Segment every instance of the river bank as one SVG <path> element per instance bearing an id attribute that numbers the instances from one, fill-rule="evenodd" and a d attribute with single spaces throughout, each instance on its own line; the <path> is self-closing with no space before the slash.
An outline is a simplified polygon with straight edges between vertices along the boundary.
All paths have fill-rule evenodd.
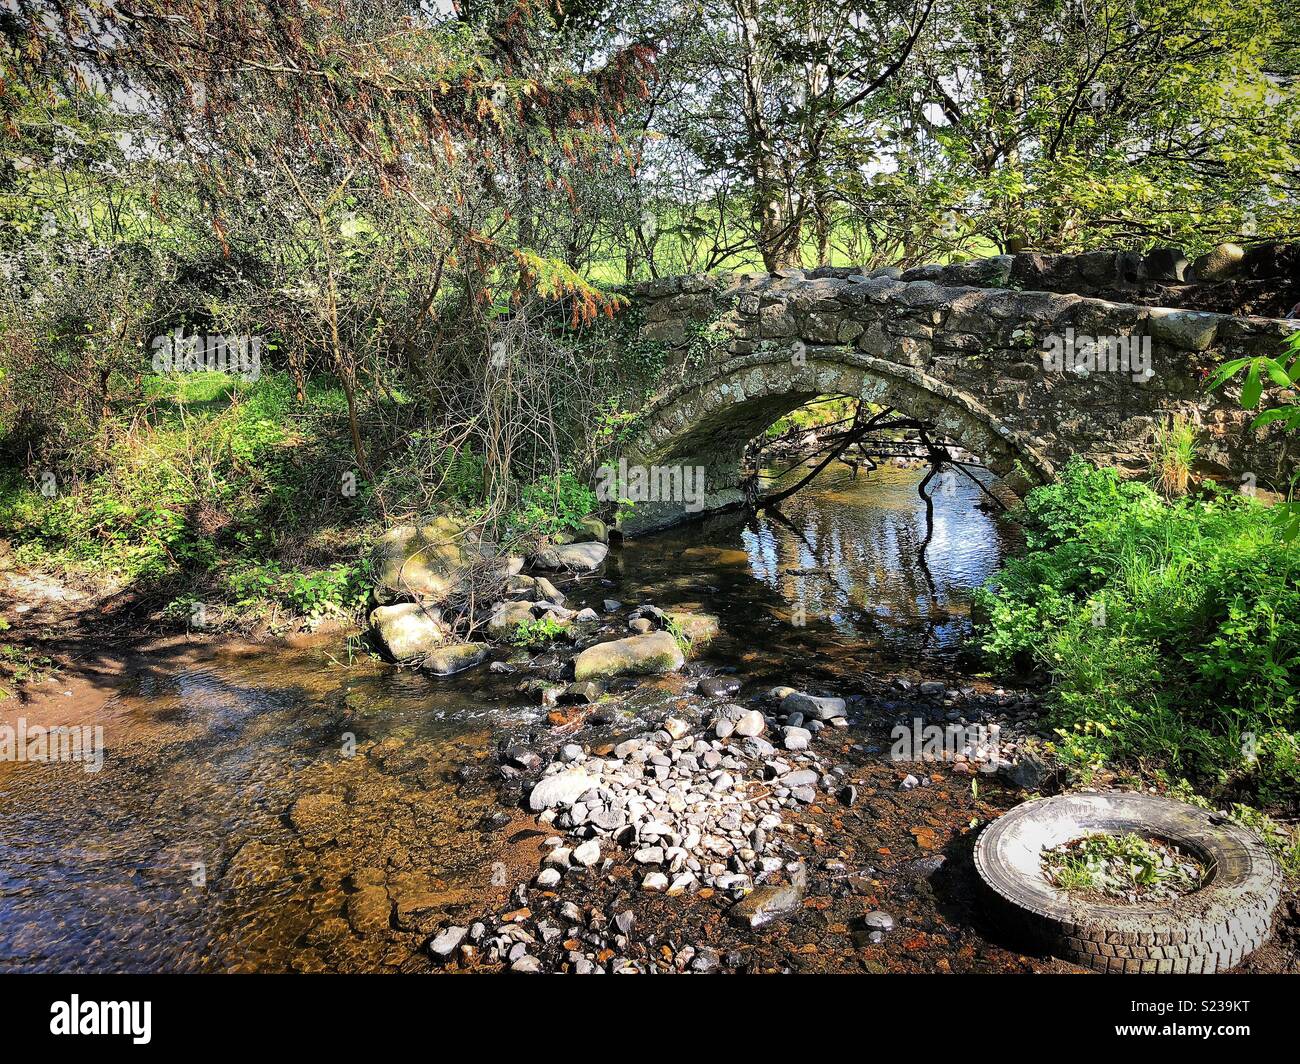
<path id="1" fill-rule="evenodd" d="M 1059 971 L 1068 965 L 1026 952 L 984 922 L 969 851 L 980 827 L 1031 794 L 1004 774 L 979 772 L 970 762 L 892 760 L 898 725 L 994 726 L 1027 735 L 1041 728 L 1038 690 L 1010 690 L 965 670 L 970 592 L 1002 563 L 1004 534 L 971 496 L 939 499 L 927 575 L 914 564 L 920 524 L 912 470 L 862 480 L 828 478 L 793 499 L 784 517 L 714 523 L 616 547 L 600 573 L 565 584 L 571 607 L 596 609 L 612 633 L 641 605 L 715 613 L 721 633 L 678 673 L 612 684 L 600 700 L 556 715 L 520 686 L 560 665 L 553 650 L 498 653 L 510 673 L 484 666 L 439 679 L 351 653 L 343 632 L 315 636 L 300 645 L 147 636 L 134 644 L 123 631 L 98 641 L 94 623 L 72 622 L 60 635 L 80 650 L 32 702 L 0 702 L 0 718 L 39 711 L 59 721 L 85 684 L 84 718 L 105 726 L 104 771 L 87 775 L 78 765 L 0 765 L 0 971 L 446 971 L 555 970 Z M 614 799 L 575 818 L 572 801 L 543 821 L 530 798 L 553 762 L 603 775 Z M 776 686 L 844 699 L 844 717 L 830 716 L 801 749 L 786 749 L 791 708 L 770 696 Z M 700 812 L 724 852 L 689 846 L 675 822 L 620 840 L 620 823 L 602 814 L 628 810 L 637 797 L 641 822 Z M 749 886 L 783 889 L 799 879 L 797 903 L 757 929 L 732 914 Z M 1249 970 L 1285 971 L 1294 965 L 1295 896 L 1287 898 L 1273 941 L 1245 963 Z M 646 878 L 662 874 L 669 890 L 684 871 L 696 876 L 677 893 L 646 888 Z M 718 734 L 731 706 L 750 716 L 742 733 Z"/>

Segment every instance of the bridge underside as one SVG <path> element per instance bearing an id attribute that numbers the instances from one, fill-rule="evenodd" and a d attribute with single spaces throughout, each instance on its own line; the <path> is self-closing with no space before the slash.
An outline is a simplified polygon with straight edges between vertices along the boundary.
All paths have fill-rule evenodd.
<path id="1" fill-rule="evenodd" d="M 895 409 L 908 416 L 933 425 L 938 439 L 949 441 L 975 455 L 1017 492 L 1053 476 L 1053 463 L 972 398 L 912 368 L 890 364 L 845 346 L 803 348 L 797 365 L 788 357 L 776 362 L 753 355 L 722 363 L 709 379 L 666 397 L 649 410 L 629 463 L 659 470 L 704 469 L 704 490 L 690 496 L 639 502 L 619 524 L 625 534 L 634 535 L 659 529 L 709 512 L 745 504 L 743 458 L 748 444 L 780 418 L 820 395 L 839 394 Z M 678 478 L 677 483 L 693 484 L 690 475 Z"/>

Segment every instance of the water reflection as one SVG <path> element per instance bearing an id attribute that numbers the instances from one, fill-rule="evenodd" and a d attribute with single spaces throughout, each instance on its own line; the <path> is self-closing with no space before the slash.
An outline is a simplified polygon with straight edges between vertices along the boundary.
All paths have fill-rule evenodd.
<path id="1" fill-rule="evenodd" d="M 480 669 L 442 681 L 346 655 L 336 647 L 217 657 L 172 673 L 147 673 L 103 711 L 107 754 L 102 772 L 89 776 L 76 765 L 0 765 L 0 971 L 393 970 L 412 962 L 448 907 L 484 896 L 503 839 L 481 826 L 498 808 L 489 790 L 467 792 L 456 782 L 459 766 L 490 760 L 501 731 L 541 720 L 536 698 L 516 692 L 517 679 Z M 737 670 L 750 690 L 775 681 L 815 685 L 850 693 L 864 676 L 887 674 L 893 664 L 951 656 L 967 631 L 969 592 L 997 567 L 1008 540 L 995 521 L 979 509 L 980 490 L 961 481 L 937 497 L 928 576 L 918 562 L 925 514 L 915 490 L 920 471 L 885 469 L 858 477 L 833 471 L 785 502 L 781 513 L 714 519 L 612 551 L 604 572 L 570 587 L 571 604 L 602 607 L 605 598 L 691 607 L 718 614 L 723 632 L 700 664 Z M 391 925 L 370 926 L 356 898 L 375 889 L 391 904 Z M 670 696 L 647 684 L 619 705 L 634 713 L 639 700 Z"/>
<path id="2" fill-rule="evenodd" d="M 920 549 L 926 533 L 925 509 L 916 491 L 923 471 L 888 467 L 867 474 L 840 469 L 824 473 L 814 484 L 783 502 L 779 512 L 763 512 L 746 524 L 716 520 L 627 545 L 619 563 L 625 589 L 636 595 L 657 592 L 667 601 L 701 598 L 733 621 L 733 631 L 764 631 L 763 616 L 777 616 L 793 632 L 769 631 L 776 653 L 816 654 L 827 630 L 854 643 L 856 654 L 874 650 L 890 661 L 915 661 L 927 656 L 950 658 L 969 632 L 968 609 L 972 591 L 994 573 L 1012 542 L 1012 531 L 983 509 L 987 502 L 979 487 L 962 477 L 936 483 L 933 535 L 923 562 Z"/>

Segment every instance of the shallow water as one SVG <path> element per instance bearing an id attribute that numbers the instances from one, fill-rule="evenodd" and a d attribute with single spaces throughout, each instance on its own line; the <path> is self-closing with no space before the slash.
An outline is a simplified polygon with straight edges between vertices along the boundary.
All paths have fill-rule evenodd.
<path id="1" fill-rule="evenodd" d="M 88 774 L 79 766 L 0 763 L 0 971 L 394 970 L 410 964 L 445 910 L 507 887 L 501 808 L 490 787 L 462 787 L 456 771 L 465 764 L 491 764 L 498 738 L 542 720 L 538 705 L 514 689 L 520 676 L 496 676 L 484 668 L 440 681 L 354 657 L 332 642 L 315 648 L 220 656 L 177 672 L 146 674 L 110 702 L 102 715 L 107 750 L 102 771 Z M 783 504 L 783 514 L 720 517 L 613 550 L 603 573 L 568 586 L 571 604 L 600 606 L 605 598 L 698 608 L 719 615 L 723 632 L 694 670 L 735 670 L 749 689 L 785 682 L 847 692 L 868 679 L 948 667 L 969 631 L 969 593 L 995 570 L 1012 541 L 979 505 L 981 492 L 961 477 L 936 495 L 934 534 L 922 567 L 917 553 L 925 528 L 916 470 L 888 468 L 872 474 L 829 473 Z M 368 918 L 356 898 L 378 883 L 397 904 L 386 933 L 355 934 Z M 645 684 L 621 703 L 626 718 L 683 690 L 685 677 Z M 303 795 L 339 795 L 320 808 L 294 805 Z M 4 706 L 0 719 L 12 723 L 20 710 Z"/>

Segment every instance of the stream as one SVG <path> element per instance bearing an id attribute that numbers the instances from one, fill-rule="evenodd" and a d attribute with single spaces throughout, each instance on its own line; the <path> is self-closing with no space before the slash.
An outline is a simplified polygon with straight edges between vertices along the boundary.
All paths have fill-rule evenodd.
<path id="1" fill-rule="evenodd" d="M 102 771 L 88 774 L 77 764 L 0 763 L 0 971 L 419 971 L 423 944 L 446 916 L 480 900 L 496 901 L 537 868 L 517 844 L 537 833 L 531 816 L 502 804 L 490 780 L 499 741 L 545 725 L 546 710 L 516 688 L 529 665 L 507 676 L 481 667 L 442 681 L 379 663 L 333 637 L 302 648 L 214 650 L 180 668 L 148 670 L 123 686 L 101 715 L 106 747 Z M 850 696 L 896 677 L 950 676 L 969 632 L 969 597 L 1016 545 L 1012 531 L 983 510 L 983 493 L 963 478 L 937 493 L 927 572 L 917 561 L 925 526 L 917 469 L 888 467 L 872 473 L 829 472 L 782 504 L 783 515 L 724 515 L 614 548 L 602 573 L 564 585 L 571 606 L 602 606 L 605 599 L 699 609 L 719 616 L 722 633 L 682 675 L 616 686 L 606 715 L 615 731 L 690 691 L 700 675 L 733 672 L 744 684 L 738 700 L 778 683 Z M 368 913 L 351 901 L 361 886 L 383 882 L 394 901 L 393 914 Z M 12 722 L 20 710 L 5 704 L 0 720 Z"/>

